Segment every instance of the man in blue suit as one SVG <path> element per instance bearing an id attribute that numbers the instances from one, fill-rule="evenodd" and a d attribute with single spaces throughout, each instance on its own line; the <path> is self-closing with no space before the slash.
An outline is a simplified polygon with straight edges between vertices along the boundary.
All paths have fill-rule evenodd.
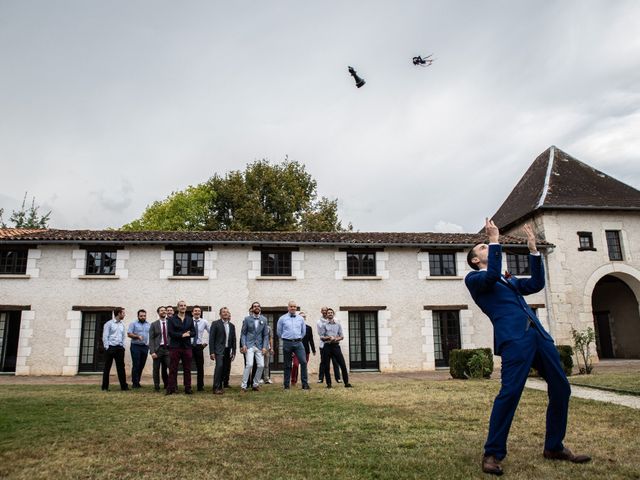
<path id="1" fill-rule="evenodd" d="M 490 244 L 481 243 L 474 246 L 467 255 L 467 262 L 473 270 L 465 278 L 466 285 L 476 303 L 492 322 L 494 329 L 494 353 L 502 357 L 501 390 L 495 399 L 490 419 L 488 436 L 485 444 L 482 465 L 483 472 L 499 475 L 503 473 L 501 463 L 507 452 L 506 446 L 509 430 L 530 369 L 534 367 L 547 382 L 549 400 L 546 422 L 546 434 L 543 454 L 545 458 L 580 463 L 589 462 L 590 456 L 576 455 L 562 444 L 566 432 L 567 416 L 570 393 L 570 386 L 561 365 L 559 355 L 552 339 L 523 297 L 538 292 L 544 288 L 544 271 L 541 257 L 536 247 L 535 235 L 529 225 L 524 226 L 529 250 L 531 277 L 526 279 L 510 278 L 501 275 L 502 251 L 499 241 L 499 230 L 493 221 L 486 218 L 485 230 Z"/>

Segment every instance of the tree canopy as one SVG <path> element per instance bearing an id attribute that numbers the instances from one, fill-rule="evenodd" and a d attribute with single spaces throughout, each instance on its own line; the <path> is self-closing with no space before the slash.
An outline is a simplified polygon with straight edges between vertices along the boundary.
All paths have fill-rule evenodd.
<path id="1" fill-rule="evenodd" d="M 304 164 L 286 159 L 282 163 L 272 164 L 266 160 L 259 160 L 247 165 L 243 171 L 234 170 L 223 176 L 216 174 L 205 182 L 173 193 L 164 200 L 157 201 L 147 207 L 141 217 L 123 226 L 123 230 L 224 230 L 249 231 L 345 231 L 337 214 L 337 200 L 317 196 L 317 183 L 306 170 Z"/>
<path id="2" fill-rule="evenodd" d="M 51 211 L 43 215 L 38 214 L 40 207 L 35 204 L 35 195 L 32 199 L 31 206 L 27 208 L 26 204 L 27 192 L 25 193 L 20 210 L 13 210 L 11 215 L 8 221 L 13 222 L 13 228 L 48 228 L 48 223 L 51 215 Z M 0 208 L 0 225 L 3 229 L 8 227 L 3 220 L 4 209 Z"/>

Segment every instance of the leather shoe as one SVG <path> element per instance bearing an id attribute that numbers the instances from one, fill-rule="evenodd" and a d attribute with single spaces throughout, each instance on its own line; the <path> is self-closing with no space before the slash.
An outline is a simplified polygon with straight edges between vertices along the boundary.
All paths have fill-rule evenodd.
<path id="1" fill-rule="evenodd" d="M 554 460 L 558 460 L 569 461 L 573 463 L 585 463 L 590 461 L 591 457 L 584 455 L 576 455 L 572 453 L 569 449 L 565 447 L 560 451 L 556 451 L 544 450 L 543 454 L 544 458 Z"/>
<path id="2" fill-rule="evenodd" d="M 221 389 L 217 389 L 212 392 L 216 395 L 221 395 L 223 394 L 223 390 Z"/>
<path id="3" fill-rule="evenodd" d="M 254 391 L 259 392 L 260 390 L 261 389 L 257 386 L 253 386 L 252 389 Z"/>
<path id="4" fill-rule="evenodd" d="M 303 390 L 310 390 L 310 386 L 307 384 L 303 384 L 302 387 Z"/>
<path id="5" fill-rule="evenodd" d="M 484 473 L 493 474 L 499 476 L 504 473 L 500 464 L 501 461 L 496 458 L 496 457 L 492 455 L 483 456 L 482 463 L 482 470 Z"/>

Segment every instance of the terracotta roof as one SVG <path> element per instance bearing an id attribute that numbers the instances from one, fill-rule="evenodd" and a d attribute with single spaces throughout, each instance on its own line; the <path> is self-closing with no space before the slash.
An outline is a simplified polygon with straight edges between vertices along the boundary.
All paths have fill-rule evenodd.
<path id="1" fill-rule="evenodd" d="M 257 245 L 306 245 L 349 246 L 405 246 L 426 247 L 430 246 L 447 247 L 459 247 L 470 246 L 486 240 L 485 234 L 452 233 L 360 232 L 246 232 L 224 231 L 142 231 L 138 232 L 110 230 L 65 230 L 51 229 L 27 232 L 9 229 L 13 232 L 0 232 L 0 243 L 47 244 L 73 243 L 78 244 L 230 244 Z M 515 237 L 503 237 L 502 243 L 508 245 L 526 245 L 526 239 Z M 540 245 L 550 245 L 542 241 Z"/>
<path id="2" fill-rule="evenodd" d="M 607 210 L 640 210 L 640 191 L 595 169 L 571 156 L 554 146 L 552 146 L 536 158 L 493 217 L 493 219 L 500 228 L 509 227 L 540 209 L 584 209 Z"/>
<path id="3" fill-rule="evenodd" d="M 21 235 L 27 235 L 40 232 L 45 231 L 44 229 L 36 229 L 14 228 L 0 228 L 0 239 L 8 238 L 12 238 Z"/>

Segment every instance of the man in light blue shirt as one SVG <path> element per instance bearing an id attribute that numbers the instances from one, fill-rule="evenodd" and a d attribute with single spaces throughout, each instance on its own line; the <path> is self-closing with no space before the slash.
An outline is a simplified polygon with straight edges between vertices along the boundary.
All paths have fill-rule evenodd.
<path id="1" fill-rule="evenodd" d="M 137 311 L 138 320 L 129 325 L 127 335 L 131 340 L 130 350 L 132 361 L 132 368 L 131 372 L 132 382 L 132 387 L 135 389 L 141 387 L 140 382 L 141 375 L 146 363 L 147 357 L 149 353 L 149 335 L 150 325 L 146 320 L 146 312 L 143 308 Z"/>
<path id="2" fill-rule="evenodd" d="M 104 325 L 102 339 L 105 352 L 105 363 L 103 372 L 102 391 L 109 391 L 109 381 L 110 371 L 114 360 L 115 360 L 118 377 L 120 384 L 122 390 L 129 390 L 126 379 L 124 360 L 125 350 L 124 346 L 125 336 L 125 329 L 123 321 L 125 317 L 125 309 L 121 307 L 117 307 L 114 311 L 114 318 L 110 320 Z"/>
<path id="3" fill-rule="evenodd" d="M 301 375 L 302 389 L 309 390 L 306 354 L 302 340 L 305 336 L 306 332 L 306 325 L 304 320 L 301 316 L 297 314 L 297 303 L 291 300 L 288 304 L 288 313 L 280 317 L 277 323 L 277 335 L 282 339 L 284 359 L 284 389 L 288 390 L 290 387 L 292 356 L 294 353 L 299 361 L 301 369 Z"/>

